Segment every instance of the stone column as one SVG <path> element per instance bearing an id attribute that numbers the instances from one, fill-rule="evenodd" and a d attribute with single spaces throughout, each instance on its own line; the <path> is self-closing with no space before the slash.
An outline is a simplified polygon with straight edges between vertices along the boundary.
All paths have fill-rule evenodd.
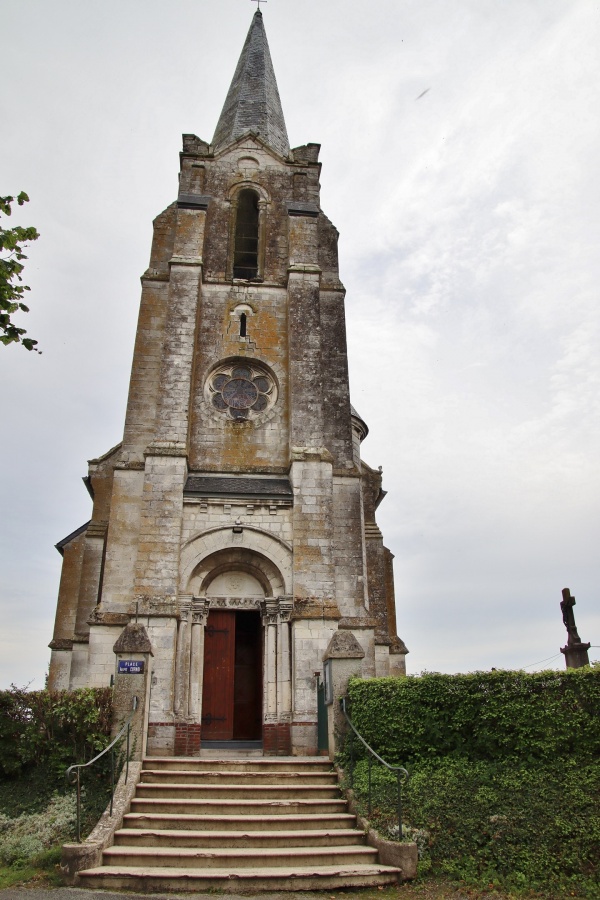
<path id="1" fill-rule="evenodd" d="M 366 653 L 353 634 L 348 631 L 337 631 L 333 635 L 323 656 L 323 661 L 326 666 L 326 677 L 330 678 L 329 692 L 332 702 L 327 706 L 328 717 L 329 756 L 333 760 L 336 754 L 341 748 L 341 742 L 346 731 L 346 722 L 339 704 L 340 698 L 346 695 L 348 683 L 350 678 L 361 674 L 361 664 Z"/>
<path id="2" fill-rule="evenodd" d="M 279 600 L 278 633 L 277 676 L 278 741 L 278 754 L 283 755 L 289 755 L 291 751 L 292 692 L 291 687 L 290 630 L 290 621 L 293 605 L 291 601 Z"/>
<path id="3" fill-rule="evenodd" d="M 270 599 L 265 601 L 265 611 L 263 620 L 265 627 L 265 632 L 264 703 L 263 750 L 269 754 L 277 753 L 277 640 L 278 604 L 276 600 Z"/>
<path id="4" fill-rule="evenodd" d="M 182 597 L 179 601 L 179 619 L 177 639 L 176 660 L 175 688 L 174 711 L 176 717 L 181 718 L 186 717 L 188 705 L 188 690 L 190 663 L 190 638 L 189 634 L 190 626 L 189 622 L 191 606 L 191 599 Z"/>
<path id="5" fill-rule="evenodd" d="M 204 651 L 204 634 L 209 606 L 207 599 L 193 598 L 191 608 L 191 649 L 189 675 L 189 691 L 188 716 L 193 722 L 201 723 Z"/>
<path id="6" fill-rule="evenodd" d="M 145 757 L 147 738 L 150 687 L 151 681 L 151 658 L 153 654 L 152 647 L 145 628 L 142 624 L 129 623 L 123 630 L 113 647 L 116 658 L 112 735 L 115 736 L 133 710 L 133 698 L 138 697 L 138 705 L 132 721 L 130 736 L 130 751 L 132 760 L 141 760 Z"/>

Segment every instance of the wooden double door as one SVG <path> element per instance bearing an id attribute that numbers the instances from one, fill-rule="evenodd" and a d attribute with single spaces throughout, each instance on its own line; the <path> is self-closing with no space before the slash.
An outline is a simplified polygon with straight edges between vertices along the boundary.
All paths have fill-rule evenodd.
<path id="1" fill-rule="evenodd" d="M 261 620 L 258 612 L 214 609 L 210 611 L 205 629 L 202 716 L 202 739 L 219 741 L 238 740 L 260 740 L 262 736 L 262 661 L 263 657 Z"/>

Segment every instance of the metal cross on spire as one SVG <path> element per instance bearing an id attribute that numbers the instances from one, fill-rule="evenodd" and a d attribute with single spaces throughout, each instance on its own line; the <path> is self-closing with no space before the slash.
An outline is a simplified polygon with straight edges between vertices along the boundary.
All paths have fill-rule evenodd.
<path id="1" fill-rule="evenodd" d="M 268 0 L 252 0 L 252 2 L 256 2 L 258 5 L 258 11 L 260 11 L 260 4 L 268 2 Z"/>

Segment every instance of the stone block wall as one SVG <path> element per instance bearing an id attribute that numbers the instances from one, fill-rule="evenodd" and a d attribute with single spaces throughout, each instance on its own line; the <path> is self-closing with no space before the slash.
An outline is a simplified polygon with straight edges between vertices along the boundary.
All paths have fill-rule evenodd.
<path id="1" fill-rule="evenodd" d="M 150 692 L 150 723 L 166 723 L 171 725 L 173 721 L 174 682 L 177 633 L 177 619 L 173 616 L 162 616 L 141 618 L 147 626 L 148 635 L 154 652 L 153 665 L 153 674 Z"/>
<path id="2" fill-rule="evenodd" d="M 159 396 L 161 363 L 168 306 L 168 269 L 165 262 L 163 271 L 151 270 L 142 278 L 142 293 L 134 351 L 123 439 L 122 458 L 125 462 L 143 462 L 143 453 L 154 437 Z M 163 236 L 161 231 L 157 237 L 155 221 L 155 246 Z"/>
<path id="3" fill-rule="evenodd" d="M 365 608 L 368 609 L 368 598 L 361 489 L 360 478 L 333 476 L 333 504 L 332 515 L 333 537 L 333 551 L 335 563 L 335 587 L 339 610 L 342 616 L 353 617 L 364 615 Z"/>
<path id="4" fill-rule="evenodd" d="M 102 594 L 102 603 L 105 608 L 118 613 L 131 613 L 140 533 L 142 502 L 144 487 L 144 470 L 117 469 L 114 474 L 111 515 L 109 519 L 104 567 Z"/>
<path id="5" fill-rule="evenodd" d="M 291 741 L 295 755 L 316 754 L 317 750 L 317 684 L 314 672 L 322 672 L 322 658 L 332 636 L 337 629 L 336 620 L 311 619 L 296 619 L 292 625 L 292 672 L 293 718 L 291 728 Z"/>
<path id="6" fill-rule="evenodd" d="M 135 592 L 137 596 L 148 595 L 158 597 L 171 598 L 176 597 L 179 577 L 179 557 L 183 508 L 183 489 L 187 475 L 187 466 L 185 458 L 177 456 L 162 456 L 147 456 L 145 473 L 136 570 Z"/>
<path id="7" fill-rule="evenodd" d="M 204 285 L 200 312 L 201 318 L 194 367 L 194 381 L 190 435 L 190 467 L 193 471 L 242 472 L 285 472 L 288 464 L 288 382 L 286 362 L 287 346 L 287 307 L 285 290 L 272 287 L 249 286 L 243 290 L 236 286 Z M 234 421 L 228 414 L 215 410 L 206 396 L 206 381 L 216 364 L 225 360 L 247 357 L 265 364 L 276 381 L 277 401 L 274 407 L 254 420 Z M 247 313 L 247 338 L 239 339 L 239 318 L 234 313 L 240 305 L 250 307 L 251 312 Z"/>

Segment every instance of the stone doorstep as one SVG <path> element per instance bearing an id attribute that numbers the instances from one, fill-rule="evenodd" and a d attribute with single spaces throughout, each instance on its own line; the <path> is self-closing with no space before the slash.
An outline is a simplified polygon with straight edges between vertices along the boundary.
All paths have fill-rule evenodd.
<path id="1" fill-rule="evenodd" d="M 200 759 L 219 760 L 226 758 L 231 759 L 252 757 L 261 758 L 263 757 L 263 750 L 260 749 L 247 751 L 229 750 L 218 750 L 219 756 L 217 757 L 214 755 L 215 751 L 207 750 L 203 750 L 201 746 L 199 757 Z"/>
<path id="2" fill-rule="evenodd" d="M 336 785 L 308 785 L 232 784 L 198 784 L 139 782 L 135 797 L 141 799 L 168 796 L 175 800 L 179 795 L 189 799 L 223 799 L 236 800 L 254 799 L 259 800 L 282 799 L 339 799 L 339 791 Z"/>
<path id="3" fill-rule="evenodd" d="M 141 774 L 141 783 L 146 784 L 155 783 L 184 784 L 193 780 L 198 784 L 221 784 L 225 777 L 231 785 L 250 784 L 258 785 L 267 781 L 272 786 L 280 785 L 300 787 L 306 785 L 313 787 L 318 787 L 324 785 L 338 785 L 337 774 L 333 771 L 295 772 L 267 771 L 254 771 L 224 772 L 216 770 L 181 770 L 171 771 L 162 769 L 152 770 L 144 769 Z"/>
<path id="4" fill-rule="evenodd" d="M 123 844 L 130 846 L 160 846 L 162 842 L 168 842 L 173 849 L 179 844 L 208 848 L 212 843 L 219 847 L 226 841 L 228 847 L 245 847 L 252 848 L 263 847 L 344 846 L 364 843 L 364 834 L 356 829 L 333 828 L 323 829 L 316 828 L 308 829 L 262 831 L 258 830 L 224 831 L 197 831 L 181 829 L 138 828 L 128 822 L 129 827 L 121 829 L 115 833 L 115 846 Z"/>
<path id="5" fill-rule="evenodd" d="M 164 869 L 139 867 L 123 868 L 114 866 L 91 869 L 80 873 L 77 883 L 80 887 L 112 890 L 116 889 L 154 891 L 197 892 L 214 889 L 219 890 L 234 888 L 236 893 L 279 890 L 290 891 L 327 890 L 348 887 L 366 887 L 397 883 L 400 871 L 394 867 L 375 865 L 350 866 L 324 866 L 241 869 L 233 872 L 229 869 Z"/>
<path id="6" fill-rule="evenodd" d="M 259 831 L 268 826 L 278 830 L 283 825 L 288 829 L 307 829 L 313 827 L 325 826 L 330 830 L 338 830 L 355 823 L 355 816 L 345 813 L 320 814 L 317 820 L 314 816 L 301 814 L 293 815 L 262 816 L 242 815 L 187 815 L 163 813 L 148 814 L 142 813 L 129 813 L 124 816 L 124 824 L 129 829 L 145 829 L 148 825 L 156 827 L 159 822 L 169 825 L 177 825 L 180 830 L 192 830 L 206 824 L 211 830 L 216 830 L 217 825 L 227 832 L 237 830 L 243 828 L 245 832 Z"/>
<path id="7" fill-rule="evenodd" d="M 160 867 L 213 868 L 229 867 L 230 869 L 293 866 L 373 864 L 377 863 L 377 850 L 367 846 L 360 845 L 258 848 L 204 847 L 185 847 L 173 848 L 169 846 L 114 846 L 104 851 L 103 859 L 106 865 L 144 866 L 147 860 Z"/>
<path id="8" fill-rule="evenodd" d="M 216 814 L 219 810 L 232 814 L 261 814 L 286 814 L 303 813 L 315 815 L 326 813 L 344 812 L 347 802 L 341 799 L 286 800 L 276 799 L 258 800 L 254 799 L 242 800 L 217 799 L 209 800 L 200 799 L 188 800 L 141 798 L 133 798 L 131 805 L 131 811 L 155 813 L 165 812 L 187 814 Z"/>
<path id="9" fill-rule="evenodd" d="M 327 772 L 332 772 L 331 762 L 327 759 L 315 757 L 264 757 L 261 751 L 228 751 L 218 750 L 219 756 L 215 755 L 196 757 L 146 757 L 143 764 L 144 769 L 178 771 L 182 769 L 195 771 L 213 768 L 219 771 L 251 771 L 255 772 L 286 769 L 290 771 L 309 771 L 316 769 Z M 250 756 L 251 763 L 245 763 Z"/>
<path id="10" fill-rule="evenodd" d="M 195 891 L 230 888 L 234 883 L 236 891 L 336 889 L 396 883 L 404 875 L 399 866 L 377 863 L 378 848 L 366 845 L 364 831 L 350 827 L 356 821 L 336 786 L 305 785 L 306 777 L 324 776 L 329 779 L 332 772 L 329 761 L 289 759 L 239 761 L 213 760 L 206 771 L 206 760 L 152 758 L 143 764 L 165 782 L 138 784 L 136 796 L 119 812 L 118 824 L 104 844 L 89 848 L 70 869 L 76 876 L 70 880 L 80 887 L 137 890 Z M 244 784 L 205 784 L 201 777 L 213 778 L 220 769 L 223 779 L 244 780 Z M 180 793 L 187 797 L 195 790 L 214 799 L 175 799 Z M 158 792 L 170 795 L 162 799 L 139 798 L 139 792 Z M 337 799 L 314 799 L 314 793 L 333 793 Z M 173 771 L 177 777 L 192 784 L 167 782 Z M 268 784 L 268 777 L 289 782 L 283 786 Z M 264 799 L 238 799 L 253 792 Z M 226 772 L 229 765 L 235 767 L 236 773 Z M 230 797 L 214 796 L 223 791 Z M 250 783 L 255 776 L 259 786 Z"/>

